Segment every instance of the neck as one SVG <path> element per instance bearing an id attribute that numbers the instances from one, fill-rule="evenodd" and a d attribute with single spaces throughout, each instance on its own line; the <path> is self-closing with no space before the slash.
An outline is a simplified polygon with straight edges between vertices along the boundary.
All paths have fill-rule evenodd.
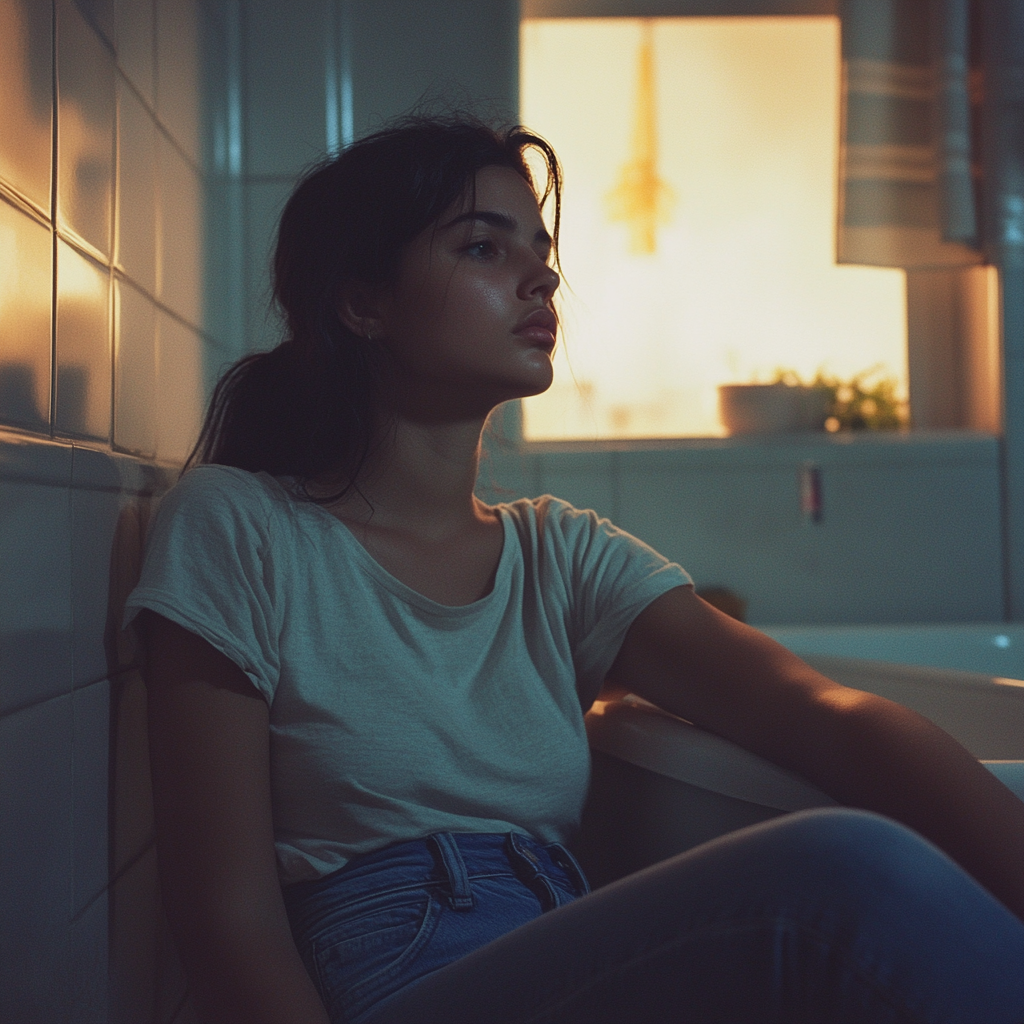
<path id="1" fill-rule="evenodd" d="M 354 489 L 344 496 L 332 509 L 343 518 L 383 528 L 412 532 L 438 538 L 458 532 L 480 519 L 482 506 L 474 495 L 479 460 L 480 436 L 484 420 L 475 418 L 457 422 L 427 424 L 398 416 L 374 452 Z"/>

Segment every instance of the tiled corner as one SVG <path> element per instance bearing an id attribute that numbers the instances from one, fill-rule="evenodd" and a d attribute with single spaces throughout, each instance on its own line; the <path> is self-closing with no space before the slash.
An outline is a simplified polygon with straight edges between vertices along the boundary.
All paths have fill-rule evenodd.
<path id="1" fill-rule="evenodd" d="M 150 458 L 156 454 L 156 344 L 157 310 L 152 301 L 124 280 L 115 279 L 114 432 L 114 444 L 117 448 Z"/>
<path id="2" fill-rule="evenodd" d="M 165 304 L 194 326 L 199 324 L 202 310 L 203 270 L 202 236 L 203 188 L 198 172 L 164 136 L 158 138 L 160 186 L 160 217 L 159 296 Z"/>
<path id="3" fill-rule="evenodd" d="M 67 968 L 70 984 L 70 1014 L 66 1019 L 69 1024 L 97 1024 L 108 1021 L 108 954 L 109 914 L 108 899 L 105 892 L 72 920 L 70 928 L 70 958 Z"/>
<path id="4" fill-rule="evenodd" d="M 0 718 L 0 760 L 3 785 L 0 789 L 0 904 L 3 908 L 0 922 L 0 1019 L 7 1021 L 61 1021 L 69 1019 L 67 966 L 69 958 L 72 887 L 72 703 L 69 694 Z"/>
<path id="5" fill-rule="evenodd" d="M 152 109 L 155 105 L 155 93 L 154 0 L 115 0 L 117 25 L 117 58 L 119 67 Z"/>
<path id="6" fill-rule="evenodd" d="M 72 694 L 73 722 L 72 752 L 73 792 L 73 887 L 72 914 L 77 916 L 99 897 L 109 881 L 109 842 L 108 809 L 110 761 L 110 682 L 103 680 L 90 686 L 77 689 Z"/>
<path id="7" fill-rule="evenodd" d="M 4 566 L 0 599 L 0 714 L 70 691 L 72 674 L 72 624 L 70 594 L 70 450 L 42 444 L 24 447 L 40 459 L 24 458 L 22 466 L 13 468 L 22 478 L 11 478 L 12 466 L 0 464 L 0 565 Z M 23 477 L 30 475 L 33 461 L 64 462 L 68 469 L 67 484 L 45 483 Z"/>
<path id="8" fill-rule="evenodd" d="M 199 165 L 199 122 L 200 86 L 198 0 L 156 0 L 156 104 L 158 117 L 195 165 Z"/>
<path id="9" fill-rule="evenodd" d="M 112 802 L 110 824 L 111 860 L 112 875 L 116 876 L 152 843 L 154 835 L 153 803 L 148 740 L 146 691 L 141 675 L 134 669 L 115 678 L 111 683 L 112 718 L 114 733 L 112 740 Z"/>
<path id="10" fill-rule="evenodd" d="M 52 81 L 52 6 L 37 0 L 8 0 L 0 10 L 0 97 L 0 177 L 48 216 L 51 202 L 52 123 L 53 90 Z"/>
<path id="11" fill-rule="evenodd" d="M 48 431 L 50 419 L 52 296 L 53 280 L 53 243 L 51 230 L 32 217 L 0 198 L 0 266 L 5 267 L 0 279 L 0 303 L 5 313 L 0 319 L 0 423 L 41 431 Z"/>
<path id="12" fill-rule="evenodd" d="M 157 129 L 152 117 L 136 94 L 123 78 L 118 79 L 118 190 L 117 211 L 118 223 L 116 263 L 135 281 L 151 294 L 156 294 Z"/>
<path id="13" fill-rule="evenodd" d="M 112 52 L 83 16 L 73 0 L 57 0 L 58 155 L 57 160 L 57 215 L 59 228 L 78 236 L 105 257 L 109 257 L 112 219 L 115 113 L 115 72 Z"/>
<path id="14" fill-rule="evenodd" d="M 160 898 L 155 847 L 150 846 L 110 887 L 109 1004 L 108 1024 L 136 1024 L 155 1020 Z"/>
<path id="15" fill-rule="evenodd" d="M 174 318 L 162 312 L 159 317 L 157 373 L 157 452 L 160 459 L 167 462 L 180 463 L 186 459 L 198 436 L 203 408 L 203 344 L 195 332 Z"/>
<path id="16" fill-rule="evenodd" d="M 250 0 L 246 6 L 246 136 L 261 143 L 247 148 L 247 172 L 252 175 L 292 176 L 326 153 L 326 52 L 330 31 L 330 0 L 315 0 L 298 8 L 271 0 Z"/>
<path id="17" fill-rule="evenodd" d="M 57 241 L 57 280 L 55 430 L 61 434 L 109 442 L 111 426 L 111 376 L 110 271 L 83 255 L 62 240 Z"/>

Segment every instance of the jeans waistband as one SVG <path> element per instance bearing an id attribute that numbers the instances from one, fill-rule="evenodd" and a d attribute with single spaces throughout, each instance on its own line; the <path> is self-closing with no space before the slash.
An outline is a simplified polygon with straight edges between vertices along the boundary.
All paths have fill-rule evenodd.
<path id="1" fill-rule="evenodd" d="M 397 884 L 435 883 L 440 885 L 447 903 L 454 911 L 469 911 L 474 905 L 471 880 L 488 876 L 513 875 L 537 896 L 545 911 L 591 891 L 585 875 L 572 854 L 561 843 L 544 844 L 524 833 L 463 833 L 439 832 L 420 839 L 395 844 L 355 857 L 339 870 L 316 881 L 296 883 L 285 890 L 286 901 L 295 906 L 325 889 L 341 885 L 354 898 L 388 889 Z M 566 886 L 573 890 L 571 897 L 564 893 Z"/>

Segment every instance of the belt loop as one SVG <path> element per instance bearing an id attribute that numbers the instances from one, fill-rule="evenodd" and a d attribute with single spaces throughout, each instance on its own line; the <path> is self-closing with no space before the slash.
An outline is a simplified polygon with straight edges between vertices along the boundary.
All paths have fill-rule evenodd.
<path id="1" fill-rule="evenodd" d="M 559 843 L 553 843 L 547 848 L 554 862 L 564 869 L 576 887 L 580 896 L 590 894 L 591 888 L 585 874 L 575 857 L 566 847 Z"/>
<path id="2" fill-rule="evenodd" d="M 467 911 L 473 909 L 474 901 L 465 864 L 452 833 L 448 832 L 440 832 L 427 836 L 437 850 L 438 857 L 446 873 L 449 889 L 449 903 L 452 909 L 458 911 Z"/>

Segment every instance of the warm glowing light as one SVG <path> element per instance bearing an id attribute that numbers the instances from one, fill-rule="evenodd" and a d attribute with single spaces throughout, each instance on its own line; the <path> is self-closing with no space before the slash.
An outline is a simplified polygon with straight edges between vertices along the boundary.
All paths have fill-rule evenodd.
<path id="1" fill-rule="evenodd" d="M 616 187 L 605 197 L 610 220 L 627 222 L 630 229 L 630 251 L 637 254 L 653 254 L 657 249 L 656 226 L 667 222 L 675 198 L 672 188 L 658 176 L 658 148 L 652 22 L 649 18 L 642 21 L 642 36 L 638 54 L 637 92 L 635 109 L 631 159 L 623 166 Z"/>
<path id="2" fill-rule="evenodd" d="M 772 379 L 780 366 L 812 379 L 819 367 L 846 380 L 874 365 L 906 386 L 905 274 L 900 270 L 834 265 L 840 60 L 837 18 L 655 18 L 650 24 L 650 106 L 656 121 L 644 130 L 636 112 L 644 91 L 641 19 L 535 19 L 522 23 L 522 120 L 550 140 L 563 161 L 565 176 L 561 253 L 566 282 L 562 299 L 563 344 L 556 354 L 556 382 L 546 394 L 524 401 L 527 439 L 720 435 L 717 385 Z M 641 154 L 648 131 L 654 179 L 671 182 L 676 198 L 671 221 L 657 213 L 657 250 L 640 256 L 629 251 L 636 220 L 609 222 L 607 198 L 622 182 L 622 169 Z"/>

